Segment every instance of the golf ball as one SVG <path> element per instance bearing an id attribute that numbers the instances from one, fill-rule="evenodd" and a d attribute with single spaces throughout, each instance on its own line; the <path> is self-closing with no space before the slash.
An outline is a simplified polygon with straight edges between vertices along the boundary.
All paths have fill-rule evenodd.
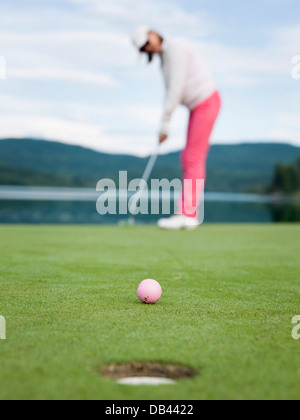
<path id="1" fill-rule="evenodd" d="M 162 293 L 162 289 L 160 285 L 157 281 L 151 279 L 147 279 L 140 283 L 138 287 L 137 292 L 138 297 L 143 303 L 148 304 L 153 304 L 157 302 L 158 302 L 161 297 Z"/>

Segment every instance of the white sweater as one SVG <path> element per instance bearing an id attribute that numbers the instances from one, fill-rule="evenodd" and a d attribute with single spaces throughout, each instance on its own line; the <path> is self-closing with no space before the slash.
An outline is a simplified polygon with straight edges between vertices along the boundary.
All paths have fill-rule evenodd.
<path id="1" fill-rule="evenodd" d="M 161 54 L 162 68 L 166 86 L 166 94 L 164 111 L 161 129 L 161 134 L 168 134 L 169 130 L 170 122 L 172 115 L 179 104 L 185 105 L 192 111 L 200 104 L 210 97 L 217 89 L 213 78 L 206 65 L 200 57 L 196 48 L 193 44 L 185 40 L 180 38 L 165 40 L 163 44 L 163 50 Z"/>

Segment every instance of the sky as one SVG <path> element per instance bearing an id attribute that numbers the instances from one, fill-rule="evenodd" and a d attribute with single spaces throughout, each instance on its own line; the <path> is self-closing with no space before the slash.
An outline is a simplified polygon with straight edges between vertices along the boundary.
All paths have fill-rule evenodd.
<path id="1" fill-rule="evenodd" d="M 158 58 L 150 66 L 137 54 L 130 41 L 131 32 L 136 25 L 145 23 L 166 37 L 184 37 L 194 42 L 213 73 L 223 100 L 223 110 L 213 133 L 212 144 L 221 144 L 264 141 L 285 142 L 300 145 L 300 78 L 294 68 L 300 58 L 300 0 L 57 0 L 0 0 L 0 138 L 13 137 L 33 137 L 79 145 L 106 152 L 135 154 L 141 156 L 147 155 L 155 148 L 163 109 L 164 85 Z M 188 115 L 186 108 L 179 107 L 173 117 L 170 139 L 163 147 L 164 153 L 184 148 Z"/>

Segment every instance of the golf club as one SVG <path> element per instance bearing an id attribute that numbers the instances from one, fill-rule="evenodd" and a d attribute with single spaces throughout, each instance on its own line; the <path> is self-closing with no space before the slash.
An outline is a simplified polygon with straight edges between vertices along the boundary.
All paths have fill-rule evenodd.
<path id="1" fill-rule="evenodd" d="M 151 156 L 143 175 L 140 182 L 139 187 L 138 198 L 141 199 L 144 189 L 145 182 L 148 183 L 150 177 L 160 152 L 160 144 L 158 144 L 154 152 Z M 135 218 L 134 214 L 137 208 L 137 202 L 140 200 L 136 200 L 135 203 L 130 205 L 129 210 L 130 215 L 129 220 L 129 224 L 134 226 L 135 222 Z"/>

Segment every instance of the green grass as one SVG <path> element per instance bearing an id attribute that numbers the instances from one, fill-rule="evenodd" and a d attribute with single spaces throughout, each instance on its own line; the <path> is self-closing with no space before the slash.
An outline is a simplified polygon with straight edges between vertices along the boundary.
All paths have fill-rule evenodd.
<path id="1" fill-rule="evenodd" d="M 114 227 L 60 227 L 0 226 L 0 286 L 1 290 L 0 313 L 7 319 L 7 341 L 0 341 L 0 399 L 300 399 L 300 342 L 292 339 L 292 317 L 300 313 L 299 286 L 300 260 L 300 225 L 205 225 L 196 232 L 162 232 L 153 227 L 120 228 Z M 126 387 L 101 377 L 99 372 L 103 364 L 132 361 L 132 360 L 180 363 L 195 368 L 201 373 L 198 377 L 169 386 L 157 387 Z M 164 292 L 160 303 L 150 306 L 139 303 L 136 294 L 136 287 L 144 278 L 155 278 L 161 283 Z"/>

